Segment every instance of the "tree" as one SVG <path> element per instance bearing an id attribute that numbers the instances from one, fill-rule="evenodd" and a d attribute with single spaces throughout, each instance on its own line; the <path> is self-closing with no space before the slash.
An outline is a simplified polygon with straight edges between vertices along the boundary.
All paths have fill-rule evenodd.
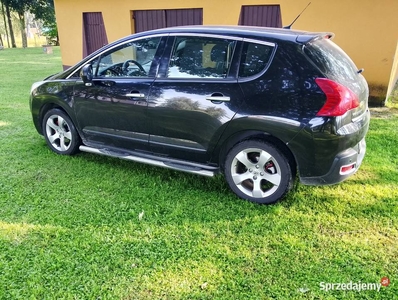
<path id="1" fill-rule="evenodd" d="M 44 34 L 52 44 L 59 45 L 59 40 L 57 27 L 55 15 L 54 0 L 35 0 L 31 2 L 30 12 L 35 15 L 36 19 L 43 21 L 43 25 L 45 29 Z"/>
<path id="2" fill-rule="evenodd" d="M 23 48 L 26 48 L 27 46 L 26 25 L 25 20 L 25 12 L 29 11 L 31 4 L 32 6 L 32 1 L 30 0 L 5 0 L 8 1 L 10 6 L 18 15 L 19 20 L 22 39 L 22 44 Z"/>
<path id="3" fill-rule="evenodd" d="M 1 0 L 2 4 L 2 8 L 6 7 L 5 8 L 5 12 L 7 17 L 8 25 L 11 41 L 12 48 L 16 48 L 15 37 L 13 28 L 12 23 L 9 0 Z"/>
<path id="4" fill-rule="evenodd" d="M 51 23 L 55 22 L 55 16 L 54 1 L 52 0 L 33 0 L 27 1 L 31 3 L 29 7 L 30 12 L 34 14 L 36 18 L 37 19 L 41 20 L 45 23 Z"/>
<path id="5" fill-rule="evenodd" d="M 9 37 L 7 25 L 6 16 L 3 2 L 0 1 L 1 2 L 1 6 L 3 18 L 5 33 L 7 41 L 8 48 L 10 48 Z M 3 41 L 2 44 L 4 45 Z"/>
<path id="6" fill-rule="evenodd" d="M 58 43 L 58 36 L 55 18 L 55 13 L 54 4 L 53 0 L 0 0 L 5 5 L 6 9 L 7 16 L 9 23 L 10 33 L 12 41 L 13 47 L 16 47 L 15 42 L 14 34 L 12 28 L 10 10 L 11 9 L 17 13 L 18 15 L 22 37 L 22 44 L 24 48 L 27 47 L 26 25 L 25 18 L 25 13 L 29 11 L 35 15 L 37 19 L 43 20 L 43 24 L 46 28 L 49 35 L 53 36 L 55 35 L 57 45 Z"/>

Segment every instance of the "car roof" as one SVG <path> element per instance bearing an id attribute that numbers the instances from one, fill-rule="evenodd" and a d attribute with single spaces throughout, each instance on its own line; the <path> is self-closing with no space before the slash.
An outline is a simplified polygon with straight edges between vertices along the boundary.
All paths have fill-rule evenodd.
<path id="1" fill-rule="evenodd" d="M 313 32 L 280 28 L 250 26 L 232 25 L 196 25 L 192 26 L 183 26 L 171 27 L 153 30 L 141 33 L 143 34 L 182 33 L 190 33 L 213 34 L 232 36 L 245 37 L 274 40 L 282 40 L 294 42 L 305 43 L 319 37 L 326 36 L 331 37 L 335 34 L 328 32 Z"/>

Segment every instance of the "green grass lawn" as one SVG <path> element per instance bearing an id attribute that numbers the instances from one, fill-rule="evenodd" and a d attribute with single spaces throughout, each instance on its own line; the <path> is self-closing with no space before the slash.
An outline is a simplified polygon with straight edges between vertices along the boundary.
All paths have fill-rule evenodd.
<path id="1" fill-rule="evenodd" d="M 240 200 L 232 194 L 221 176 L 212 179 L 85 153 L 71 157 L 59 156 L 51 152 L 33 126 L 28 104 L 29 92 L 32 83 L 61 70 L 60 50 L 56 47 L 53 55 L 44 54 L 41 48 L 7 49 L 0 51 L 0 299 L 398 299 L 398 187 L 398 107 L 392 100 L 392 107 L 374 110 L 367 139 L 368 146 L 367 155 L 359 172 L 344 183 L 334 186 L 310 187 L 297 184 L 287 198 L 274 206 L 261 206 Z M 379 283 L 383 276 L 388 276 L 392 284 L 377 291 L 322 291 L 319 283 Z"/>

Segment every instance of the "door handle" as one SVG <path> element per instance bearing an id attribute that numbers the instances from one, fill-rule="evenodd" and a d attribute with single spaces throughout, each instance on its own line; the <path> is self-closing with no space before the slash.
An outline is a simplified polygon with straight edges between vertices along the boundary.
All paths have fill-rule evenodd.
<path id="1" fill-rule="evenodd" d="M 125 95 L 126 97 L 135 98 L 145 98 L 145 94 L 139 93 L 129 93 Z"/>
<path id="2" fill-rule="evenodd" d="M 230 97 L 226 96 L 219 95 L 215 96 L 217 95 L 210 95 L 212 96 L 208 96 L 207 95 L 206 100 L 213 101 L 219 101 L 226 102 L 230 101 Z"/>

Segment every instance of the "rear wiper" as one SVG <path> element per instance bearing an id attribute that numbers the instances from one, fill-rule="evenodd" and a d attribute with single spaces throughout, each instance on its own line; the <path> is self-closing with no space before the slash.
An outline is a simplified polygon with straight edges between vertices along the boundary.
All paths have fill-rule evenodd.
<path id="1" fill-rule="evenodd" d="M 358 70 L 357 73 L 357 74 L 361 74 L 364 70 L 364 68 L 362 68 Z"/>

